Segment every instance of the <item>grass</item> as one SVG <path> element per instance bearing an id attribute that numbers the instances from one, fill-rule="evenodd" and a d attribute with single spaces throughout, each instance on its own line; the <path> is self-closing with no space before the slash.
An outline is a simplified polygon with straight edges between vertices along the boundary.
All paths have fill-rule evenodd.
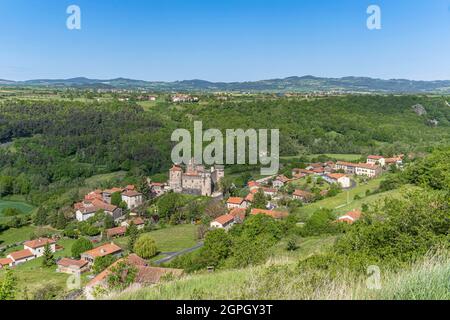
<path id="1" fill-rule="evenodd" d="M 20 228 L 12 228 L 2 232 L 0 232 L 0 246 L 3 246 L 12 244 L 30 239 L 30 235 L 36 230 L 36 226 L 32 226 L 28 225 L 30 226 L 24 226 Z"/>
<path id="2" fill-rule="evenodd" d="M 25 214 L 29 214 L 35 208 L 31 205 L 21 201 L 17 201 L 5 200 L 0 199 L 0 217 L 4 217 L 2 215 L 3 210 L 7 208 L 14 208 L 19 210 Z"/>
<path id="3" fill-rule="evenodd" d="M 185 224 L 181 225 L 171 226 L 153 231 L 147 233 L 155 240 L 159 254 L 151 260 L 156 260 L 164 257 L 165 255 L 160 253 L 166 252 L 176 252 L 188 248 L 195 246 L 197 242 L 195 235 L 196 230 L 196 226 L 191 224 Z M 128 241 L 128 237 L 122 237 L 115 240 L 114 241 L 120 246 L 126 249 Z"/>
<path id="4" fill-rule="evenodd" d="M 48 284 L 53 284 L 59 287 L 63 290 L 67 289 L 66 284 L 70 275 L 56 272 L 56 265 L 49 267 L 42 267 L 42 257 L 41 257 L 19 265 L 12 269 L 15 277 L 17 278 L 17 287 L 18 295 L 15 299 L 21 299 L 25 298 L 25 292 L 32 293 L 37 289 Z M 58 244 L 64 246 L 63 250 L 59 251 L 54 254 L 55 259 L 61 257 L 71 257 L 71 246 L 75 240 L 69 239 L 62 239 L 57 242 Z M 86 283 L 88 274 L 84 274 L 81 278 L 82 283 Z M 5 271 L 0 270 L 0 278 Z"/>
<path id="5" fill-rule="evenodd" d="M 363 299 L 374 300 L 450 300 L 450 260 L 447 255 L 426 257 L 421 261 L 400 272 L 394 272 L 390 270 L 381 270 L 380 279 L 380 289 L 371 289 L 367 284 L 367 275 L 356 275 L 340 269 L 339 274 L 331 278 L 327 271 L 314 269 L 298 270 L 296 263 L 286 263 L 281 260 L 270 262 L 263 266 L 251 267 L 244 269 L 219 271 L 211 273 L 188 275 L 181 279 L 177 279 L 150 287 L 134 290 L 129 290 L 110 299 L 139 300 L 166 299 L 170 300 L 195 299 L 232 300 L 236 299 L 265 300 L 289 300 L 293 299 L 306 300 L 359 300 Z"/>
<path id="6" fill-rule="evenodd" d="M 296 212 L 305 214 L 309 216 L 317 210 L 322 208 L 335 209 L 344 208 L 344 206 L 354 206 L 357 204 L 352 202 L 355 195 L 357 195 L 365 197 L 366 191 L 368 190 L 372 192 L 378 189 L 381 182 L 384 178 L 383 177 L 379 178 L 370 180 L 366 183 L 360 184 L 356 187 L 348 191 L 344 191 L 333 197 L 323 199 L 313 203 L 297 209 Z"/>
<path id="7" fill-rule="evenodd" d="M 304 156 L 305 157 L 309 159 L 317 158 L 319 156 L 325 156 L 329 158 L 330 159 L 334 159 L 342 161 L 357 161 L 361 158 L 361 154 L 314 154 L 310 155 Z M 303 156 L 299 155 L 297 156 L 288 156 L 280 157 L 280 159 L 285 160 L 293 160 L 303 158 L 301 157 Z"/>
<path id="8" fill-rule="evenodd" d="M 318 254 L 323 252 L 329 249 L 334 243 L 336 239 L 336 236 L 328 236 L 322 237 L 314 236 L 316 237 L 300 238 L 296 239 L 297 244 L 298 248 L 293 251 L 288 251 L 286 250 L 288 239 L 283 239 L 274 246 L 271 253 L 271 258 L 277 260 L 298 261 L 299 259 L 303 259 L 313 254 Z"/>

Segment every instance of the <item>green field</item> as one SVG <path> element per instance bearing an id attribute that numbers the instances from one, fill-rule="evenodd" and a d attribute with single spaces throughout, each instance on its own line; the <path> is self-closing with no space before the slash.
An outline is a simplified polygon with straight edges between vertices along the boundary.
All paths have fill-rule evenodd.
<path id="1" fill-rule="evenodd" d="M 376 179 L 370 180 L 366 183 L 359 183 L 358 186 L 353 189 L 346 191 L 344 191 L 333 197 L 323 199 L 314 203 L 305 205 L 305 206 L 300 208 L 295 211 L 305 214 L 310 215 L 319 209 L 323 208 L 340 210 L 347 207 L 353 207 L 350 209 L 356 208 L 357 203 L 353 201 L 355 195 L 360 195 L 358 196 L 364 197 L 367 190 L 373 191 L 378 189 L 381 182 L 384 178 L 382 177 Z M 361 206 L 362 202 L 357 201 Z"/>
<path id="2" fill-rule="evenodd" d="M 147 233 L 156 241 L 157 247 L 158 252 L 174 252 L 178 251 L 195 246 L 197 242 L 195 238 L 196 226 L 191 224 L 186 224 L 182 225 L 171 226 Z M 122 237 L 114 240 L 119 246 L 126 248 L 128 241 L 128 237 Z M 158 259 L 164 257 L 164 255 L 160 254 L 153 259 Z"/>
<path id="3" fill-rule="evenodd" d="M 24 291 L 26 291 L 30 294 L 34 292 L 36 289 L 48 284 L 53 284 L 59 286 L 62 290 L 66 290 L 66 283 L 69 277 L 69 274 L 59 273 L 56 272 L 56 265 L 47 268 L 42 267 L 42 257 L 41 257 L 17 266 L 13 269 L 14 275 L 17 279 L 18 283 L 18 299 L 24 298 Z M 75 240 L 67 239 L 62 239 L 57 242 L 58 244 L 64 246 L 63 250 L 59 251 L 54 254 L 55 259 L 61 257 L 69 257 L 71 254 L 71 246 Z M 87 282 L 87 274 L 83 274 L 82 278 L 82 283 Z M 4 271 L 0 271 L 0 278 Z"/>
<path id="4" fill-rule="evenodd" d="M 334 159 L 342 161 L 357 161 L 361 158 L 361 154 L 310 154 L 312 155 L 307 155 L 306 158 L 311 159 L 316 158 L 320 156 L 325 156 L 331 159 Z M 280 157 L 281 159 L 286 160 L 294 160 L 303 157 L 300 155 L 297 156 L 290 156 Z"/>
<path id="5" fill-rule="evenodd" d="M 4 209 L 9 208 L 14 208 L 18 209 L 24 213 L 25 214 L 27 214 L 31 212 L 34 208 L 33 206 L 24 202 L 17 201 L 3 200 L 0 199 L 0 217 L 2 217 L 2 213 Z"/>

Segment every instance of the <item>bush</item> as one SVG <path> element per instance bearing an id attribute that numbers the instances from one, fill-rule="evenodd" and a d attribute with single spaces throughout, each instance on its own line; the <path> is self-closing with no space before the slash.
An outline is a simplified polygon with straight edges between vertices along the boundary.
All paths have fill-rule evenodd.
<path id="1" fill-rule="evenodd" d="M 85 252 L 89 250 L 93 249 L 93 244 L 88 239 L 84 238 L 80 238 L 74 242 L 71 249 L 72 257 L 76 258 L 80 258 L 81 253 Z"/>
<path id="2" fill-rule="evenodd" d="M 153 238 L 149 235 L 145 234 L 139 237 L 134 245 L 134 252 L 139 256 L 144 259 L 149 259 L 156 255 L 157 251 L 157 248 L 156 243 Z"/>
<path id="3" fill-rule="evenodd" d="M 107 268 L 111 265 L 117 260 L 114 256 L 110 255 L 105 255 L 107 256 L 97 257 L 95 260 L 93 265 L 92 270 L 95 274 L 97 274 L 101 272 Z"/>

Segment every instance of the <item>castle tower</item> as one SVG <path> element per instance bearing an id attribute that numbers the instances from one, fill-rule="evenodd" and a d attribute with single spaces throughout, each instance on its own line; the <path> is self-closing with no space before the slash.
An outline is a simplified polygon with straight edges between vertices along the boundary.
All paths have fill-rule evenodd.
<path id="1" fill-rule="evenodd" d="M 211 173 L 209 172 L 206 172 L 202 173 L 202 181 L 201 194 L 204 196 L 211 196 L 212 192 L 212 182 Z"/>
<path id="2" fill-rule="evenodd" d="M 170 169 L 169 174 L 169 186 L 172 190 L 177 191 L 181 191 L 182 189 L 182 170 L 180 166 L 175 165 Z"/>

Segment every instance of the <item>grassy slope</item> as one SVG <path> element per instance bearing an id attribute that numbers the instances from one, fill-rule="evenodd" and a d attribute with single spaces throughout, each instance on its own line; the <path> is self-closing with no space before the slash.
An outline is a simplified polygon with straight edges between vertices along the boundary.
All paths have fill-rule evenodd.
<path id="1" fill-rule="evenodd" d="M 417 299 L 439 299 L 446 300 L 450 299 L 450 259 L 441 257 L 428 257 L 422 262 L 415 264 L 408 269 L 397 273 L 386 270 L 381 270 L 381 289 L 368 289 L 367 284 L 367 278 L 363 276 L 355 278 L 344 271 L 333 281 L 320 271 L 310 271 L 306 274 L 298 272 L 295 263 L 286 263 L 282 261 L 273 261 L 264 266 L 252 267 L 244 269 L 220 271 L 208 274 L 189 275 L 179 280 L 174 280 L 151 287 L 126 292 L 112 298 L 125 300 L 142 299 L 146 300 L 159 299 L 179 300 L 184 299 L 273 299 L 278 300 L 301 299 L 348 299 L 398 299 L 402 300 Z"/>
<path id="2" fill-rule="evenodd" d="M 182 250 L 188 248 L 193 247 L 197 242 L 195 239 L 196 225 L 187 224 L 183 225 L 173 226 L 154 231 L 147 233 L 156 241 L 158 252 L 174 252 Z M 114 240 L 119 246 L 126 248 L 128 241 L 128 237 L 122 237 Z M 153 260 L 162 258 L 166 255 L 162 254 L 158 254 L 157 256 L 152 259 Z"/>
<path id="3" fill-rule="evenodd" d="M 35 289 L 51 283 L 61 287 L 62 289 L 66 289 L 66 283 L 69 277 L 69 274 L 59 273 L 56 272 L 56 265 L 51 267 L 42 267 L 42 257 L 41 257 L 20 265 L 13 269 L 14 274 L 18 282 L 18 298 L 20 299 L 24 298 L 24 290 L 28 291 L 28 293 L 32 293 Z M 55 258 L 71 256 L 71 246 L 75 240 L 68 239 L 64 239 L 56 242 L 64 247 L 63 251 L 59 251 L 54 254 Z M 85 273 L 82 277 L 82 283 L 87 281 L 86 275 Z M 4 271 L 0 270 L 0 276 L 1 278 Z"/>
<path id="4" fill-rule="evenodd" d="M 327 198 L 305 206 L 298 209 L 297 211 L 303 213 L 310 215 L 320 208 L 339 209 L 340 207 L 357 205 L 353 203 L 354 196 L 357 195 L 364 197 L 367 190 L 373 191 L 378 189 L 379 185 L 383 178 L 377 178 L 370 181 L 364 184 L 360 184 L 356 187 L 348 191 L 344 191 L 333 197 Z"/>
<path id="5" fill-rule="evenodd" d="M 21 201 L 17 201 L 5 200 L 0 199 L 0 222 L 10 219 L 10 217 L 4 217 L 2 214 L 3 210 L 7 208 L 14 208 L 18 209 L 24 214 L 28 214 L 32 212 L 34 208 L 33 206 L 27 203 Z"/>

